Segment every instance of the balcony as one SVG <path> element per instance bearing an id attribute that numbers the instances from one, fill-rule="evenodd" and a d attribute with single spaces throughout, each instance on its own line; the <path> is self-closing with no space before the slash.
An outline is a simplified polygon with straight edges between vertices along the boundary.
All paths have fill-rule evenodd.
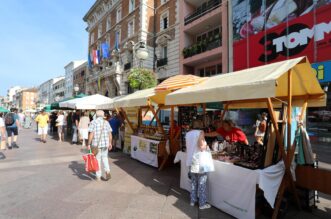
<path id="1" fill-rule="evenodd" d="M 124 65 L 124 71 L 131 69 L 132 65 L 130 62 L 125 64 Z"/>
<path id="2" fill-rule="evenodd" d="M 168 61 L 168 59 L 166 58 L 161 58 L 163 59 L 158 59 L 157 62 L 157 67 L 161 67 L 165 65 L 167 65 Z"/>
<path id="3" fill-rule="evenodd" d="M 190 46 L 183 49 L 183 55 L 184 59 L 200 54 L 205 52 L 222 46 L 222 42 L 220 36 L 218 35 L 216 35 L 210 38 L 211 39 L 201 41 L 194 44 Z"/>
<path id="4" fill-rule="evenodd" d="M 208 13 L 214 10 L 220 6 L 221 4 L 221 0 L 211 0 L 204 3 L 198 7 L 197 8 L 194 12 L 188 15 L 184 18 L 184 25 L 186 25 L 198 19 Z"/>

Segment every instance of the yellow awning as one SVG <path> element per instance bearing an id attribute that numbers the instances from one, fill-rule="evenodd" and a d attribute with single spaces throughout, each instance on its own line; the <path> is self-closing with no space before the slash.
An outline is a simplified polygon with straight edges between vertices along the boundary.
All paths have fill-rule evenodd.
<path id="1" fill-rule="evenodd" d="M 308 100 L 308 106 L 325 106 L 326 96 L 312 70 L 310 63 L 306 57 L 302 57 L 262 66 L 243 70 L 211 77 L 207 80 L 197 85 L 181 89 L 166 96 L 165 105 L 179 105 L 214 102 L 230 102 L 230 107 L 241 108 L 251 108 L 266 107 L 265 103 L 257 100 L 263 100 L 267 98 L 275 98 L 283 100 L 287 97 L 288 87 L 288 72 L 292 71 L 292 87 L 293 105 L 301 104 L 306 97 Z"/>
<path id="2" fill-rule="evenodd" d="M 169 78 L 164 81 L 158 85 L 157 86 L 155 89 L 156 92 L 174 91 L 182 88 L 198 84 L 207 79 L 208 78 L 204 78 L 189 74 L 187 75 L 177 75 Z"/>

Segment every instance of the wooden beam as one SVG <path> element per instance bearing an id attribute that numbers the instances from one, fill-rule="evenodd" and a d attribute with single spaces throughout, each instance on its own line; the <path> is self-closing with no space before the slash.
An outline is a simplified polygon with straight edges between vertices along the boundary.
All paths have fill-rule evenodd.
<path id="1" fill-rule="evenodd" d="M 157 113 L 152 105 L 148 105 L 150 106 L 150 109 L 153 114 L 155 119 L 156 119 L 158 126 L 163 134 L 165 134 L 165 132 L 160 120 L 159 119 Z M 159 112 L 160 107 L 158 110 Z"/>
<path id="2" fill-rule="evenodd" d="M 223 121 L 224 119 L 225 114 L 228 110 L 229 105 L 230 104 L 226 103 L 223 111 L 222 111 L 220 120 Z"/>
<path id="3" fill-rule="evenodd" d="M 282 139 L 280 134 L 279 131 L 277 120 L 275 117 L 275 114 L 272 102 L 270 98 L 268 98 L 267 101 L 268 108 L 271 120 L 274 127 L 274 128 L 276 135 L 276 139 L 281 152 L 281 156 L 283 160 L 285 165 L 286 165 L 286 156 Z"/>
<path id="4" fill-rule="evenodd" d="M 126 113 L 124 109 L 122 108 L 120 108 L 121 111 L 124 117 L 132 131 L 133 132 L 135 132 L 135 129 L 134 129 L 132 124 L 128 118 Z"/>
<path id="5" fill-rule="evenodd" d="M 308 105 L 308 101 L 306 98 L 305 101 L 303 105 L 301 110 L 301 114 L 299 120 L 300 118 L 300 122 L 303 121 L 305 113 L 306 113 L 306 110 Z"/>
<path id="6" fill-rule="evenodd" d="M 151 126 L 155 118 L 155 116 L 153 113 L 153 117 L 149 124 L 149 126 Z M 158 108 L 156 112 L 157 115 L 161 109 L 162 108 Z"/>
<path id="7" fill-rule="evenodd" d="M 203 124 L 205 128 L 206 126 L 206 103 L 204 103 L 202 104 L 203 112 Z"/>

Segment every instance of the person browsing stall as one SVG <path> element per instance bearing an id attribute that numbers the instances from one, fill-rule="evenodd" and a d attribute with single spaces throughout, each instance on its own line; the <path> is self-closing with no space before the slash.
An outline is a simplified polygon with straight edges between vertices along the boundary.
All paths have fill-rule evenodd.
<path id="1" fill-rule="evenodd" d="M 214 132 L 206 133 L 205 134 L 206 137 L 216 137 L 220 135 L 221 136 L 227 141 L 231 143 L 233 142 L 237 142 L 242 143 L 248 145 L 249 143 L 245 134 L 242 130 L 234 126 L 233 122 L 231 120 L 227 119 L 222 122 L 222 126 L 215 131 Z"/>

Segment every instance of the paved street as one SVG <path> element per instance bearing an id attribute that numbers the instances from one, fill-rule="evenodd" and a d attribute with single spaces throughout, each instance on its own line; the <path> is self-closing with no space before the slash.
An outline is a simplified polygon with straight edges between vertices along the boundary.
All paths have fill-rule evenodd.
<path id="1" fill-rule="evenodd" d="M 21 148 L 17 150 L 8 150 L 3 153 L 7 158 L 0 160 L 0 185 L 1 189 L 0 196 L 0 218 L 167 218 L 231 218 L 231 217 L 214 208 L 209 210 L 200 211 L 189 206 L 189 193 L 179 189 L 179 167 L 168 168 L 162 172 L 133 160 L 120 152 L 111 154 L 111 165 L 112 179 L 108 182 L 94 182 L 93 176 L 85 173 L 80 150 L 80 146 L 72 145 L 68 143 L 60 143 L 50 138 L 46 145 L 36 140 L 36 133 L 31 130 L 21 130 L 19 144 Z M 312 213 L 291 210 L 285 218 L 328 218 L 331 214 L 331 206 L 330 201 L 321 198 L 322 204 Z"/>

